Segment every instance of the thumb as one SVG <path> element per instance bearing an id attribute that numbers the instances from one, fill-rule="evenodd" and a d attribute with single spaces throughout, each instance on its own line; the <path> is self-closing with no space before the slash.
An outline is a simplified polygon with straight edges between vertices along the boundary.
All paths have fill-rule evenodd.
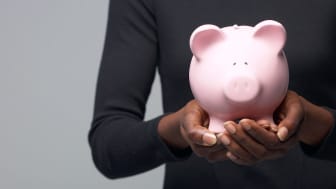
<path id="1" fill-rule="evenodd" d="M 288 139 L 290 137 L 298 130 L 299 126 L 303 119 L 303 112 L 300 107 L 292 107 L 291 109 L 290 107 L 284 118 L 279 124 L 277 135 L 280 141 L 284 141 Z"/>
<path id="2" fill-rule="evenodd" d="M 216 144 L 217 142 L 217 138 L 215 134 L 211 132 L 206 128 L 202 126 L 198 125 L 195 125 L 190 131 L 188 134 L 190 140 L 194 143 L 199 145 L 208 146 L 212 146 Z"/>
<path id="3" fill-rule="evenodd" d="M 208 117 L 205 111 L 204 111 L 198 106 L 195 108 L 194 106 L 192 110 L 187 111 L 183 119 L 182 126 L 184 128 L 186 136 L 191 142 L 199 145 L 210 146 L 211 146 L 217 143 L 217 138 L 214 133 L 213 133 L 207 129 L 208 123 L 209 125 Z"/>

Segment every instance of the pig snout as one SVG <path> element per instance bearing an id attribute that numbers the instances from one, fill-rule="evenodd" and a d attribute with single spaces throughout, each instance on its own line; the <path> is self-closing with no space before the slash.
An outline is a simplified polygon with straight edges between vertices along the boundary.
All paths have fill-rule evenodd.
<path id="1" fill-rule="evenodd" d="M 230 76 L 228 77 L 224 85 L 224 93 L 226 98 L 230 101 L 236 103 L 240 103 L 249 102 L 255 100 L 257 96 L 260 91 L 260 84 L 255 76 L 248 74 L 244 74 L 246 75 Z"/>

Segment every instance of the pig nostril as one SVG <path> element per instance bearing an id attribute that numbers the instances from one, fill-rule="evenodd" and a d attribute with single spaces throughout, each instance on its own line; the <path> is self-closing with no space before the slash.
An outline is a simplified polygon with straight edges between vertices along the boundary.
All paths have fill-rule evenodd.
<path id="1" fill-rule="evenodd" d="M 233 63 L 234 67 L 237 63 L 235 62 Z"/>
<path id="2" fill-rule="evenodd" d="M 243 64 L 248 65 L 248 63 L 246 62 Z"/>

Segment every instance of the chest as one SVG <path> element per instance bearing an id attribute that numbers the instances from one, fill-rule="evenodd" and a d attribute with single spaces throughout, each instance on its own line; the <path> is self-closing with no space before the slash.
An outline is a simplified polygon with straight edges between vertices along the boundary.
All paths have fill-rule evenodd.
<path id="1" fill-rule="evenodd" d="M 311 0 L 299 0 L 295 1 L 287 0 L 208 0 L 158 0 L 156 10 L 158 36 L 160 51 L 159 70 L 162 81 L 162 88 L 166 93 L 168 88 L 171 95 L 179 96 L 179 91 L 189 89 L 189 67 L 192 56 L 189 45 L 189 38 L 194 29 L 203 24 L 212 24 L 222 27 L 234 25 L 248 25 L 253 26 L 263 20 L 271 19 L 282 23 L 286 29 L 287 33 L 287 41 L 284 49 L 288 62 L 290 75 L 289 88 L 303 95 L 308 99 L 317 104 L 336 104 L 334 97 L 336 90 L 336 85 L 334 75 L 336 68 L 336 0 L 325 0 L 321 1 Z M 176 86 L 176 87 L 165 87 L 167 86 Z"/>
<path id="2" fill-rule="evenodd" d="M 220 27 L 228 26 L 236 24 L 241 25 L 249 25 L 253 26 L 262 20 L 271 19 L 281 22 L 285 27 L 287 31 L 287 41 L 285 49 L 291 70 L 299 70 L 305 67 L 305 72 L 309 72 L 309 69 L 316 71 L 322 69 L 322 65 L 330 67 L 336 47 L 336 2 L 333 0 L 313 1 L 315 0 L 298 1 L 250 0 L 210 0 L 206 1 L 202 0 L 178 0 L 164 1 L 162 0 L 157 8 L 158 35 L 160 43 L 160 65 L 165 71 L 164 76 L 174 72 L 175 77 L 185 78 L 192 55 L 189 46 L 189 39 L 190 35 L 195 28 L 204 24 L 214 24 Z"/>

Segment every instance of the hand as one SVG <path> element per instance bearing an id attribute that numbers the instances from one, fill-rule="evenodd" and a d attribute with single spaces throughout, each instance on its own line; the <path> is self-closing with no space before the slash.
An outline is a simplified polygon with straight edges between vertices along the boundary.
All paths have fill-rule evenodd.
<path id="1" fill-rule="evenodd" d="M 275 114 L 278 125 L 278 129 L 271 129 L 273 128 L 266 125 L 271 125 L 264 120 L 255 121 L 248 119 L 243 119 L 237 124 L 234 122 L 226 122 L 225 127 L 227 131 L 219 138 L 228 150 L 227 156 L 233 161 L 239 164 L 246 165 L 251 165 L 263 160 L 278 158 L 284 155 L 297 143 L 298 139 L 297 131 L 299 130 L 299 127 L 304 118 L 304 110 L 299 97 L 296 93 L 289 91 L 282 103 L 277 110 Z"/>
<path id="2" fill-rule="evenodd" d="M 305 116 L 305 110 L 299 95 L 292 91 L 288 91 L 286 97 L 277 109 L 274 114 L 275 119 L 278 124 L 278 130 L 277 135 L 280 140 L 280 141 L 284 141 L 298 131 L 301 124 L 304 120 Z"/>
<path id="3" fill-rule="evenodd" d="M 280 141 L 275 131 L 269 130 L 267 125 L 261 125 L 265 124 L 265 120 L 260 123 L 250 119 L 243 119 L 238 123 L 231 121 L 225 122 L 224 126 L 227 130 L 220 136 L 220 140 L 227 149 L 228 150 L 227 157 L 234 162 L 241 165 L 252 165 L 264 160 L 275 159 L 280 157 L 286 154 L 297 142 L 297 135 L 294 135 L 284 142 Z"/>
<path id="4" fill-rule="evenodd" d="M 299 137 L 299 140 L 303 143 L 308 144 L 306 145 L 317 146 L 321 144 L 321 143 L 326 137 L 330 131 L 333 126 L 335 125 L 335 121 L 332 113 L 325 108 L 312 104 L 312 103 L 300 96 L 300 98 L 305 110 L 305 115 L 299 131 L 298 133 Z"/>
<path id="5" fill-rule="evenodd" d="M 204 157 L 211 162 L 219 161 L 227 159 L 226 155 L 227 151 L 224 146 L 217 142 L 217 138 L 215 134 L 208 130 L 209 121 L 209 117 L 207 113 L 201 108 L 195 100 L 191 100 L 182 110 L 182 115 L 180 121 L 180 130 L 183 137 L 187 142 L 192 149 L 194 153 L 200 157 Z"/>

